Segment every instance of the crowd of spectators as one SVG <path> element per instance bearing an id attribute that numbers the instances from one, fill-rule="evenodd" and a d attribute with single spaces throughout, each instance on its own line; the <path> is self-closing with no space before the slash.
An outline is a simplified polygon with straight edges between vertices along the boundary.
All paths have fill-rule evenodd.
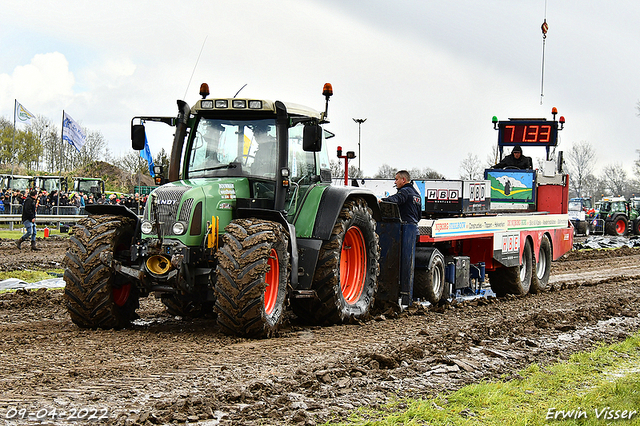
<path id="1" fill-rule="evenodd" d="M 70 215 L 85 214 L 85 206 L 91 204 L 115 204 L 124 205 L 137 214 L 141 214 L 147 199 L 147 195 L 141 195 L 137 193 L 132 195 L 121 195 L 111 194 L 107 196 L 103 193 L 97 198 L 92 194 L 86 194 L 82 192 L 60 192 L 56 190 L 49 192 L 45 190 L 39 190 L 36 198 L 37 202 L 37 214 L 65 214 Z M 28 190 L 21 191 L 17 190 L 6 189 L 0 191 L 0 214 L 21 214 L 22 210 L 22 206 L 28 194 Z"/>

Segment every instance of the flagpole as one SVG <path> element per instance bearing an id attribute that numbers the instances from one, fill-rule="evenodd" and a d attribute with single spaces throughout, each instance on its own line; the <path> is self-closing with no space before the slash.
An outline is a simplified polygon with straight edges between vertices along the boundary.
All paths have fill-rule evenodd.
<path id="1" fill-rule="evenodd" d="M 12 143 L 11 164 L 12 162 L 11 183 L 15 179 L 13 178 L 14 174 L 15 164 L 14 158 L 15 152 L 15 142 L 16 122 L 17 100 L 18 99 L 14 99 L 14 113 Z M 11 194 L 10 199 L 10 209 L 9 214 L 11 214 L 13 206 L 14 198 L 14 192 L 10 191 Z M 11 224 L 13 225 L 13 221 Z"/>
<path id="2" fill-rule="evenodd" d="M 15 141 L 16 121 L 17 101 L 17 99 L 14 99 L 14 112 L 13 119 L 14 117 L 13 124 L 12 147 L 11 159 L 12 165 L 12 170 L 11 175 L 14 176 L 15 161 L 13 161 L 13 157 L 15 154 Z"/>
<path id="3" fill-rule="evenodd" d="M 62 121 L 61 130 L 61 138 L 60 159 L 60 171 L 59 176 L 62 176 L 62 171 L 63 151 L 64 141 L 63 137 L 64 133 L 64 116 L 65 114 L 63 109 Z M 58 192 L 57 203 L 57 214 L 60 215 L 60 209 L 59 211 L 61 194 L 62 187 L 61 187 Z M 58 232 L 60 229 L 60 221 L 58 224 Z"/>

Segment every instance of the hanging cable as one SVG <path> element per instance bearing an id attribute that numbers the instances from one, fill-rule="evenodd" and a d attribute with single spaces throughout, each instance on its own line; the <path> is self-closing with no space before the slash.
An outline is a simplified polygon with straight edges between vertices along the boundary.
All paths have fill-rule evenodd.
<path id="1" fill-rule="evenodd" d="M 543 43 L 542 46 L 542 59 L 541 82 L 541 92 L 540 105 L 544 104 L 543 103 L 544 89 L 544 82 L 545 60 L 545 56 L 546 38 L 548 30 L 548 25 L 546 20 L 547 8 L 547 0 L 545 0 L 545 4 L 544 19 L 542 26 L 541 24 L 542 38 Z"/>

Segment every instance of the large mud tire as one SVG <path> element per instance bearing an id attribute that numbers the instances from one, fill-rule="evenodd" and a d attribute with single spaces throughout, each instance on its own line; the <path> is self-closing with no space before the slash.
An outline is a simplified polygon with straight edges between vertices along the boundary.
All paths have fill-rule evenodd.
<path id="1" fill-rule="evenodd" d="M 313 281 L 312 287 L 316 292 L 318 299 L 292 299 L 292 309 L 302 321 L 314 324 L 337 324 L 346 322 L 352 319 L 364 319 L 369 316 L 374 302 L 377 289 L 377 278 L 379 271 L 379 260 L 380 252 L 374 219 L 371 210 L 363 199 L 357 198 L 345 202 L 335 223 L 330 238 L 322 244 Z"/>
<path id="2" fill-rule="evenodd" d="M 73 322 L 80 327 L 87 328 L 119 329 L 127 326 L 135 316 L 135 310 L 139 307 L 138 293 L 135 284 L 124 277 L 116 274 L 107 266 L 101 262 L 100 257 L 103 253 L 112 254 L 114 258 L 126 264 L 130 258 L 130 248 L 135 228 L 135 221 L 130 218 L 106 215 L 89 216 L 79 221 L 69 239 L 68 250 L 63 261 L 65 267 L 64 280 L 66 284 L 64 298 L 67 309 Z"/>
<path id="3" fill-rule="evenodd" d="M 414 279 L 414 298 L 423 298 L 427 300 L 433 305 L 437 304 L 442 300 L 444 296 L 449 296 L 444 294 L 445 284 L 445 267 L 444 258 L 438 250 L 434 255 L 429 269 L 416 269 Z"/>
<path id="4" fill-rule="evenodd" d="M 523 295 L 529 292 L 532 280 L 533 268 L 533 260 L 531 244 L 528 240 L 524 247 L 522 257 L 522 262 L 520 266 L 508 267 L 499 268 L 489 273 L 489 279 L 492 289 L 498 297 L 502 297 L 508 294 Z"/>
<path id="5" fill-rule="evenodd" d="M 628 228 L 628 222 L 626 216 L 618 216 L 612 221 L 607 221 L 605 224 L 605 231 L 607 235 L 622 236 L 626 235 Z"/>
<path id="6" fill-rule="evenodd" d="M 534 263 L 532 267 L 533 272 L 532 277 L 530 292 L 535 294 L 545 292 L 548 288 L 548 284 L 551 270 L 552 254 L 552 247 L 549 238 L 545 235 L 542 239 L 540 245 L 538 260 L 536 262 L 535 257 L 532 257 Z"/>
<path id="7" fill-rule="evenodd" d="M 288 234 L 282 225 L 275 222 L 256 219 L 238 219 L 232 221 L 225 229 L 226 233 L 223 237 L 223 244 L 217 254 L 218 264 L 216 272 L 217 278 L 215 288 L 216 300 L 214 309 L 217 314 L 217 321 L 223 333 L 248 337 L 268 337 L 275 334 L 284 321 L 284 311 L 286 307 L 290 269 L 288 247 Z"/>

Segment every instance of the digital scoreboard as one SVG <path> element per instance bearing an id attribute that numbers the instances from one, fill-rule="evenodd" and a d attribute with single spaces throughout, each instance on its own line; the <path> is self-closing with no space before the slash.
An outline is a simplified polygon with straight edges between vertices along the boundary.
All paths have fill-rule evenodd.
<path id="1" fill-rule="evenodd" d="M 497 122 L 499 131 L 498 142 L 500 146 L 512 146 L 516 145 L 527 146 L 557 146 L 558 137 L 558 121 L 531 120 L 510 120 Z"/>

